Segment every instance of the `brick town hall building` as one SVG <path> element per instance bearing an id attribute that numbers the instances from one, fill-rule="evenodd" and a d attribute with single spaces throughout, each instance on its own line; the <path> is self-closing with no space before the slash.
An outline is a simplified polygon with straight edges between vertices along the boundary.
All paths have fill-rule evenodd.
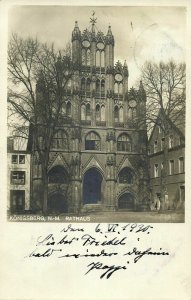
<path id="1" fill-rule="evenodd" d="M 76 21 L 72 34 L 72 63 L 77 66 L 74 71 L 67 90 L 68 96 L 65 103 L 65 112 L 71 119 L 71 124 L 69 121 L 59 125 L 53 140 L 49 161 L 48 182 L 48 210 L 54 212 L 74 212 L 132 210 L 143 209 L 147 204 L 149 183 L 148 174 L 147 138 L 145 114 L 146 106 L 146 97 L 142 82 L 138 90 L 128 87 L 128 80 L 129 74 L 126 62 L 114 64 L 114 38 L 110 25 L 106 35 L 96 29 L 96 20 L 93 15 L 90 28 L 81 32 Z M 32 161 L 32 200 L 38 202 L 40 198 L 41 174 L 40 169 L 33 156 Z M 73 172 L 69 177 L 72 164 Z"/>

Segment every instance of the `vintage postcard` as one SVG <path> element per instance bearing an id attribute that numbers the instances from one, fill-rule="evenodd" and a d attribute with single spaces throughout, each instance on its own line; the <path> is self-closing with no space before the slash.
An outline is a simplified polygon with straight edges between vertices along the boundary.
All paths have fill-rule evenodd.
<path id="1" fill-rule="evenodd" d="M 190 229 L 189 173 L 190 125 L 189 115 L 190 79 L 190 5 L 188 1 L 163 3 L 137 1 L 108 2 L 91 3 L 61 2 L 1 1 L 1 29 L 2 53 L 1 57 L 2 89 L 2 142 L 1 151 L 3 173 L 7 175 L 2 180 L 2 258 L 0 299 L 72 299 L 94 300 L 130 299 L 191 300 L 191 279 L 189 251 L 191 246 Z"/>

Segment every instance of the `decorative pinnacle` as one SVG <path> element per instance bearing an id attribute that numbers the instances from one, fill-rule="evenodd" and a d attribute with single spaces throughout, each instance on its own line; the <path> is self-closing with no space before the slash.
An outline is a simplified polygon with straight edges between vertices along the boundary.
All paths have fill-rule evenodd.
<path id="1" fill-rule="evenodd" d="M 97 21 L 97 18 L 94 18 L 95 12 L 96 11 L 93 11 L 92 16 L 92 18 L 90 18 L 90 23 L 92 24 L 92 28 L 94 26 Z"/>

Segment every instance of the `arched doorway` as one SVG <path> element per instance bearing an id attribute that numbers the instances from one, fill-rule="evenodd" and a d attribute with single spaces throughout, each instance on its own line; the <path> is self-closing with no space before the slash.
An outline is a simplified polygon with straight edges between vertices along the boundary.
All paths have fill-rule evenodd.
<path id="1" fill-rule="evenodd" d="M 48 211 L 50 211 L 52 213 L 67 213 L 68 211 L 68 206 L 67 201 L 64 196 L 64 195 L 58 192 L 54 192 L 56 193 L 51 194 L 48 199 Z"/>
<path id="2" fill-rule="evenodd" d="M 66 170 L 63 166 L 57 165 L 56 164 L 48 173 L 48 182 L 50 190 L 52 191 L 48 198 L 48 210 L 49 212 L 58 214 L 61 213 L 67 213 L 68 211 L 68 203 L 67 198 L 64 194 L 68 190 L 69 184 L 68 174 Z M 65 190 L 64 191 L 64 192 L 61 191 Z"/>
<path id="3" fill-rule="evenodd" d="M 83 187 L 83 204 L 95 204 L 101 201 L 101 194 L 102 176 L 96 168 L 92 168 L 86 172 L 84 176 Z"/>
<path id="4" fill-rule="evenodd" d="M 133 194 L 132 194 L 128 192 L 126 193 L 125 193 L 119 197 L 118 202 L 118 209 L 130 210 L 134 210 L 135 206 L 134 198 Z"/>
<path id="5" fill-rule="evenodd" d="M 51 184 L 67 184 L 68 182 L 68 176 L 67 172 L 64 168 L 64 167 L 57 165 L 59 166 L 54 166 L 48 173 L 48 182 Z"/>

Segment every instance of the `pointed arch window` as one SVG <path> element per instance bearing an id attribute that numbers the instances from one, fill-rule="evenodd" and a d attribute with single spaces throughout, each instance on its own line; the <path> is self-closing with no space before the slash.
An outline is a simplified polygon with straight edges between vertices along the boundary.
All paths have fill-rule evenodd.
<path id="1" fill-rule="evenodd" d="M 85 91 L 85 78 L 82 78 L 81 81 L 81 87 L 82 91 Z"/>
<path id="2" fill-rule="evenodd" d="M 136 118 L 137 114 L 137 109 L 135 108 L 129 108 L 129 117 L 132 121 L 133 120 Z"/>
<path id="3" fill-rule="evenodd" d="M 126 167 L 122 169 L 119 174 L 119 183 L 129 184 L 133 184 L 133 181 L 134 173 L 131 168 L 127 167 Z"/>
<path id="4" fill-rule="evenodd" d="M 86 118 L 86 108 L 85 104 L 82 104 L 81 107 L 81 120 L 85 120 Z"/>
<path id="5" fill-rule="evenodd" d="M 66 114 L 67 116 L 71 116 L 71 104 L 69 101 L 66 105 Z"/>
<path id="6" fill-rule="evenodd" d="M 105 80 L 101 80 L 101 93 L 104 94 L 105 94 Z"/>
<path id="7" fill-rule="evenodd" d="M 121 134 L 118 138 L 117 143 L 117 151 L 122 151 L 131 152 L 132 150 L 132 145 L 130 137 L 125 133 Z"/>
<path id="8" fill-rule="evenodd" d="M 66 150 L 68 147 L 68 141 L 67 136 L 65 132 L 66 131 L 61 130 L 57 130 L 54 135 L 52 141 L 52 143 L 51 148 L 54 149 L 59 149 Z"/>
<path id="9" fill-rule="evenodd" d="M 85 150 L 100 150 L 101 148 L 101 140 L 98 134 L 94 132 L 89 132 L 86 137 L 85 142 Z"/>
<path id="10" fill-rule="evenodd" d="M 119 112 L 119 122 L 121 122 L 122 124 L 123 120 L 123 107 L 120 107 Z"/>
<path id="11" fill-rule="evenodd" d="M 105 107 L 103 104 L 101 107 L 101 121 L 105 121 Z"/>
<path id="12" fill-rule="evenodd" d="M 100 106 L 98 103 L 96 106 L 96 120 L 99 121 L 100 121 L 101 113 Z"/>
<path id="13" fill-rule="evenodd" d="M 119 121 L 119 110 L 118 106 L 115 106 L 114 109 L 114 121 L 117 122 Z"/>
<path id="14" fill-rule="evenodd" d="M 84 47 L 82 50 L 82 65 L 86 65 L 86 50 Z"/>
<path id="15" fill-rule="evenodd" d="M 86 106 L 86 116 L 87 120 L 90 120 L 91 118 L 91 113 L 90 106 L 89 102 Z"/>
<path id="16" fill-rule="evenodd" d="M 101 66 L 102 68 L 105 67 L 105 54 L 103 50 L 101 53 Z"/>
<path id="17" fill-rule="evenodd" d="M 61 111 L 61 112 L 64 117 L 66 113 L 66 103 L 64 102 L 62 106 Z"/>
<path id="18" fill-rule="evenodd" d="M 121 82 L 119 85 L 119 94 L 122 95 L 123 93 L 123 84 Z"/>
<path id="19" fill-rule="evenodd" d="M 86 82 L 86 91 L 89 92 L 90 92 L 90 88 L 91 82 L 89 78 L 88 78 Z"/>
<path id="20" fill-rule="evenodd" d="M 117 94 L 118 94 L 118 83 L 115 83 L 114 86 L 114 93 Z"/>
<path id="21" fill-rule="evenodd" d="M 100 51 L 96 51 L 96 67 L 100 67 L 101 63 L 101 58 Z"/>
<path id="22" fill-rule="evenodd" d="M 88 49 L 86 55 L 87 53 L 87 66 L 90 66 L 90 49 Z"/>
<path id="23" fill-rule="evenodd" d="M 68 181 L 68 175 L 66 170 L 61 166 L 56 166 L 52 168 L 48 173 L 48 181 L 49 183 L 66 184 Z"/>
<path id="24" fill-rule="evenodd" d="M 96 81 L 96 93 L 100 93 L 100 80 L 98 78 Z"/>

